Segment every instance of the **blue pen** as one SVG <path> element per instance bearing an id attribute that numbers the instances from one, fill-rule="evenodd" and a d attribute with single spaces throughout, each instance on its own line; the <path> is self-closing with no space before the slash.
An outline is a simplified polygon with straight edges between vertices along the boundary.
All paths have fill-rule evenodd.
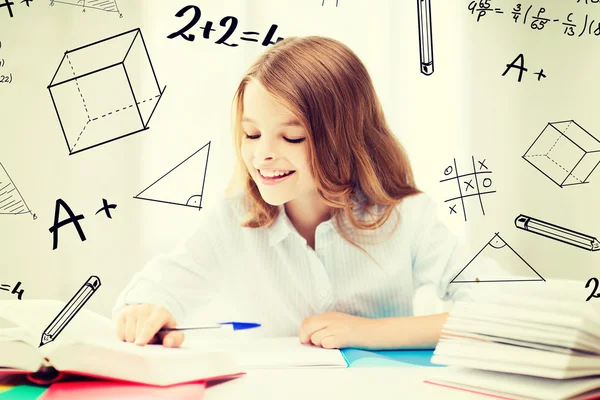
<path id="1" fill-rule="evenodd" d="M 224 322 L 213 324 L 193 326 L 183 326 L 171 328 L 162 328 L 158 331 L 161 332 L 175 331 L 192 330 L 220 329 L 225 325 L 231 325 L 234 331 L 241 330 L 256 328 L 260 327 L 262 325 L 258 323 L 248 322 L 243 322 L 231 321 L 229 322 Z"/>

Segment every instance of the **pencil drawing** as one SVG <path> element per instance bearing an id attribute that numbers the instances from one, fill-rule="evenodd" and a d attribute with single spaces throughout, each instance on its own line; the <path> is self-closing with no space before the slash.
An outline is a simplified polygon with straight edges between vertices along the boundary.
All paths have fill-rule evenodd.
<path id="1" fill-rule="evenodd" d="M 592 251 L 596 251 L 600 250 L 600 242 L 595 238 L 591 236 L 541 220 L 526 215 L 520 214 L 515 220 L 515 226 L 520 229 L 561 242 L 587 250 Z"/>
<path id="2" fill-rule="evenodd" d="M 92 275 L 88 279 L 73 296 L 42 333 L 39 347 L 43 346 L 55 340 L 68 325 L 97 290 L 102 285 L 99 277 Z"/>
<path id="3" fill-rule="evenodd" d="M 431 0 L 417 0 L 417 9 L 420 58 L 420 69 L 422 74 L 427 75 L 433 74 L 434 70 L 433 38 L 432 28 L 431 5 Z"/>

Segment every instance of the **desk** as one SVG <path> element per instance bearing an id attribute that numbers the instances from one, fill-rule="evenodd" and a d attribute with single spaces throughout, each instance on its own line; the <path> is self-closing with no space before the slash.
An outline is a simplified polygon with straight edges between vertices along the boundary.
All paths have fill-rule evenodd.
<path id="1" fill-rule="evenodd" d="M 431 368 L 325 368 L 262 370 L 251 370 L 243 377 L 209 386 L 205 393 L 204 400 L 229 400 L 234 399 L 255 400 L 305 400 L 338 399 L 342 400 L 367 399 L 415 399 L 476 400 L 489 399 L 489 397 L 423 383 L 423 379 L 431 374 Z"/>

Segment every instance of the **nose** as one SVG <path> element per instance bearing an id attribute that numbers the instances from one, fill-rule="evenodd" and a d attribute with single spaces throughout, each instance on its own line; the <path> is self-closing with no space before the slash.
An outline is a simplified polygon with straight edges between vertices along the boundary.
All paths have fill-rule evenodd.
<path id="1" fill-rule="evenodd" d="M 276 158 L 276 150 L 274 144 L 270 141 L 265 139 L 263 140 L 259 140 L 259 143 L 255 151 L 255 158 L 260 161 L 267 160 L 272 160 Z"/>

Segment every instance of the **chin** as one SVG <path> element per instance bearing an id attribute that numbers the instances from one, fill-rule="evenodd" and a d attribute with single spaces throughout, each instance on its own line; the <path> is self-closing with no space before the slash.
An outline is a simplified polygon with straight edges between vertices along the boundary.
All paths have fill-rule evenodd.
<path id="1" fill-rule="evenodd" d="M 259 192 L 263 201 L 272 206 L 279 206 L 285 204 L 289 200 L 288 196 L 283 195 L 285 194 L 277 190 L 273 191 L 268 188 L 261 187 L 259 183 L 258 186 Z"/>
<path id="2" fill-rule="evenodd" d="M 272 206 L 278 206 L 282 205 L 288 201 L 288 199 L 283 197 L 284 196 L 270 195 L 261 191 L 260 192 L 261 196 L 264 201 L 268 204 Z"/>

